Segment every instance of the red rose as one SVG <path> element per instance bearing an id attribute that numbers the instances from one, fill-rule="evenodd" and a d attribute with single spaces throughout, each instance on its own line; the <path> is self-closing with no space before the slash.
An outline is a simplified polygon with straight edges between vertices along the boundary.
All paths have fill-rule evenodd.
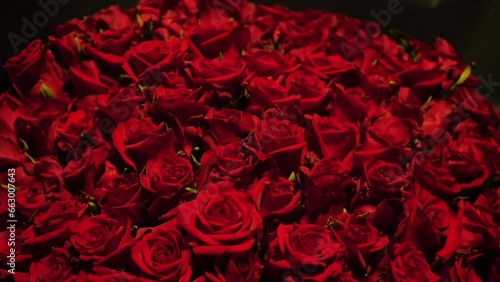
<path id="1" fill-rule="evenodd" d="M 239 186 L 244 186 L 252 182 L 255 177 L 253 173 L 257 166 L 265 160 L 266 156 L 261 152 L 244 144 L 238 143 L 230 143 L 223 146 L 216 147 L 213 151 L 208 151 L 202 156 L 201 163 L 200 173 L 197 178 L 197 183 L 198 187 L 203 187 L 208 184 L 222 180 L 228 180 L 233 182 Z"/>
<path id="2" fill-rule="evenodd" d="M 145 216 L 143 211 L 145 206 L 144 202 L 146 198 L 142 189 L 139 184 L 139 178 L 137 173 L 133 172 L 125 174 L 119 174 L 116 168 L 110 163 L 105 161 L 106 171 L 96 185 L 95 192 L 91 195 L 97 198 L 97 201 L 104 211 L 116 218 L 125 217 L 129 217 L 135 225 L 143 221 Z"/>
<path id="3" fill-rule="evenodd" d="M 171 137 L 171 129 L 166 129 L 165 125 L 163 122 L 157 125 L 153 122 L 151 118 L 145 118 L 141 119 L 131 119 L 118 124 L 112 135 L 113 137 L 114 145 L 125 162 L 127 164 L 133 167 L 138 171 L 140 170 L 149 157 L 151 157 L 155 155 L 158 149 L 164 147 L 166 143 L 168 143 Z"/>
<path id="4" fill-rule="evenodd" d="M 122 270 L 117 270 L 108 268 L 101 266 L 94 266 L 89 274 L 82 271 L 78 273 L 77 277 L 77 281 L 99 282 L 106 281 L 120 281 L 141 282 L 152 282 L 157 280 L 153 280 L 135 276 Z"/>
<path id="5" fill-rule="evenodd" d="M 163 41 L 155 40 L 143 42 L 134 48 L 130 49 L 125 56 L 133 72 L 128 74 L 132 76 L 136 76 L 140 79 L 142 79 L 150 72 L 154 71 L 153 68 L 163 71 L 166 71 L 174 69 L 183 61 L 181 57 L 186 51 L 187 47 L 186 42 L 177 38 L 174 38 L 168 41 Z M 155 81 L 155 84 L 163 84 L 163 81 Z M 163 78 L 159 77 L 157 78 L 163 80 Z"/>
<path id="6" fill-rule="evenodd" d="M 190 264 L 191 252 L 185 242 L 182 234 L 177 225 L 176 221 L 171 221 L 154 228 L 145 230 L 139 230 L 142 234 L 136 238 L 137 242 L 131 249 L 132 259 L 135 267 L 139 272 L 153 280 L 160 281 L 192 281 L 191 276 L 192 270 Z"/>
<path id="7" fill-rule="evenodd" d="M 246 137 L 247 137 L 257 124 L 259 120 L 256 116 L 243 112 L 237 110 L 229 109 L 218 110 L 211 108 L 205 116 L 205 120 L 207 120 L 210 130 L 215 136 L 219 144 L 224 144 L 233 142 L 237 142 Z"/>
<path id="8" fill-rule="evenodd" d="M 89 95 L 103 94 L 107 94 L 110 87 L 116 85 L 116 81 L 106 76 L 102 75 L 94 61 L 90 60 L 91 61 L 85 61 L 81 64 L 70 67 L 69 72 L 69 76 L 73 86 L 75 90 L 75 95 L 78 97 L 83 97 Z"/>
<path id="9" fill-rule="evenodd" d="M 465 119 L 470 117 L 482 125 L 490 125 L 496 127 L 500 126 L 500 116 L 492 103 L 472 88 L 463 86 L 464 87 L 459 87 L 451 94 L 450 99 L 452 103 L 457 104 L 459 108 L 462 112 L 462 118 Z"/>
<path id="10" fill-rule="evenodd" d="M 211 59 L 205 58 L 197 58 L 192 61 L 185 70 L 188 76 L 195 85 L 209 85 L 215 88 L 229 87 L 235 89 L 241 85 L 245 76 L 246 64 L 241 59 L 238 54 L 233 54 L 237 51 L 231 49 L 227 53 L 221 54 L 220 58 Z"/>
<path id="11" fill-rule="evenodd" d="M 344 166 L 335 158 L 329 158 L 327 159 L 323 159 L 316 163 L 312 169 L 302 166 L 300 171 L 304 188 L 304 192 L 307 197 L 310 204 L 309 203 L 306 207 L 308 217 L 314 218 L 319 214 L 329 213 L 330 209 L 334 215 L 345 207 L 347 198 L 346 194 L 353 182 L 349 174 L 349 170 Z"/>
<path id="12" fill-rule="evenodd" d="M 341 161 L 349 154 L 360 141 L 360 135 L 359 130 L 355 125 L 348 122 L 338 122 L 338 120 L 332 117 L 324 117 L 314 114 L 313 116 L 305 115 L 305 117 L 309 122 L 308 124 L 309 138 L 308 142 L 312 151 L 316 152 L 320 156 L 326 158 L 334 157 Z"/>
<path id="13" fill-rule="evenodd" d="M 257 209 L 263 219 L 267 218 L 269 216 L 280 216 L 288 214 L 299 207 L 301 198 L 301 191 L 296 188 L 294 182 L 282 177 L 276 177 L 264 176 L 253 188 L 251 193 L 254 195 L 254 199 Z"/>
<path id="14" fill-rule="evenodd" d="M 285 225 L 281 224 L 277 230 L 276 238 L 269 245 L 270 249 L 265 257 L 270 266 L 271 276 L 276 280 L 284 280 L 291 275 L 291 278 L 310 281 L 325 281 L 335 278 L 341 273 L 345 254 L 345 248 L 341 242 L 339 242 L 333 231 L 322 226 L 309 224 L 303 224 Z"/>
<path id="15" fill-rule="evenodd" d="M 191 90 L 187 88 L 181 88 L 173 89 L 160 86 L 152 89 L 153 103 L 153 109 L 155 116 L 164 117 L 165 113 L 169 113 L 177 118 L 180 123 L 183 124 L 189 119 L 195 116 L 204 115 L 206 114 L 209 108 L 198 100 L 201 91 Z"/>
<path id="16" fill-rule="evenodd" d="M 33 224 L 23 235 L 26 245 L 41 247 L 46 247 L 60 244 L 70 237 L 74 229 L 87 207 L 85 204 L 78 202 L 68 194 L 62 194 L 66 196 L 64 198 L 61 194 L 60 199 L 51 201 L 37 212 L 34 217 Z"/>
<path id="17" fill-rule="evenodd" d="M 422 127 L 422 133 L 427 136 L 438 138 L 452 126 L 457 126 L 452 124 L 452 122 L 456 123 L 460 121 L 460 119 L 454 121 L 456 113 L 452 105 L 446 101 L 442 100 L 433 100 L 427 107 L 424 116 Z"/>
<path id="18" fill-rule="evenodd" d="M 248 70 L 254 73 L 258 76 L 263 77 L 267 77 L 272 76 L 273 79 L 277 79 L 280 75 L 289 73 L 299 68 L 299 66 L 296 62 L 292 56 L 286 55 L 282 55 L 275 51 L 269 50 L 259 50 L 248 53 Z"/>
<path id="19" fill-rule="evenodd" d="M 276 110 L 268 110 L 264 115 L 262 120 L 258 123 L 253 132 L 253 137 L 257 147 L 263 152 L 273 158 L 280 168 L 280 174 L 287 177 L 292 172 L 298 170 L 306 144 L 304 134 L 305 136 L 305 129 L 294 123 L 294 122 L 283 117 L 283 114 Z"/>
<path id="20" fill-rule="evenodd" d="M 390 271 L 392 278 L 396 281 L 425 281 L 436 282 L 440 281 L 440 277 L 431 271 L 430 267 L 425 258 L 423 253 L 419 250 L 410 242 L 406 242 L 404 243 L 395 245 L 393 250 L 390 255 Z"/>
<path id="21" fill-rule="evenodd" d="M 389 244 L 389 239 L 387 235 L 381 234 L 379 230 L 374 227 L 371 222 L 371 219 L 376 210 L 376 208 L 372 206 L 363 206 L 358 208 L 349 214 L 343 225 L 345 236 L 347 236 L 351 242 L 356 244 L 359 251 L 364 257 L 364 259 L 368 259 L 370 255 L 383 250 Z"/>
<path id="22" fill-rule="evenodd" d="M 93 216 L 81 220 L 75 228 L 74 232 L 69 241 L 71 245 L 79 254 L 79 259 L 83 261 L 91 261 L 98 265 L 117 259 L 119 260 L 123 258 L 122 253 L 130 242 L 131 238 L 129 233 L 131 228 L 129 222 L 125 225 L 116 220 L 111 218 L 104 214 Z"/>
<path id="23" fill-rule="evenodd" d="M 194 184 L 194 175 L 192 166 L 189 159 L 172 154 L 164 153 L 156 157 L 148 160 L 143 173 L 140 177 L 140 182 L 143 187 L 152 193 L 152 202 L 148 209 L 148 217 L 155 219 L 172 209 L 177 205 L 180 198 L 184 193 L 186 188 L 191 188 Z"/>
<path id="24" fill-rule="evenodd" d="M 355 205 L 366 203 L 376 205 L 385 199 L 397 198 L 401 195 L 400 190 L 406 187 L 410 183 L 405 169 L 401 168 L 399 164 L 392 163 L 374 159 L 366 162 L 365 161 L 363 173 L 357 183 L 357 189 L 355 197 L 352 201 L 354 206 Z"/>
<path id="25" fill-rule="evenodd" d="M 76 277 L 73 273 L 73 270 L 70 261 L 70 256 L 66 250 L 57 248 L 51 250 L 51 254 L 37 262 L 31 263 L 29 271 L 29 281 L 37 282 L 50 281 L 56 281 L 67 282 L 74 281 Z"/>
<path id="26" fill-rule="evenodd" d="M 255 207 L 249 195 L 239 192 L 230 187 L 233 186 L 226 182 L 218 182 L 199 192 L 195 200 L 180 205 L 177 212 L 180 225 L 189 235 L 188 244 L 193 247 L 193 252 L 198 255 L 218 255 L 226 253 L 241 253 L 250 250 L 255 244 L 262 227 L 262 220 Z"/>
<path id="27" fill-rule="evenodd" d="M 262 274 L 264 266 L 261 263 L 259 256 L 255 253 L 227 256 L 222 255 L 216 258 L 215 262 L 207 262 L 207 268 L 211 269 L 215 264 L 215 271 L 205 271 L 205 275 L 209 281 L 219 281 L 223 282 L 236 281 L 260 281 L 262 278 Z"/>
<path id="28" fill-rule="evenodd" d="M 295 105 L 297 105 L 300 99 L 300 95 L 287 95 L 285 87 L 283 86 L 277 81 L 261 77 L 254 77 L 249 83 L 246 88 L 249 94 L 248 103 L 245 111 L 260 116 L 267 110 L 275 107 L 283 111 L 290 109 Z"/>
<path id="29" fill-rule="evenodd" d="M 293 72 L 287 76 L 285 86 L 288 96 L 292 96 L 296 95 L 300 96 L 300 100 L 299 107 L 303 113 L 308 114 L 317 113 L 321 113 L 325 111 L 327 106 L 331 101 L 332 96 L 330 88 L 327 87 L 326 83 L 320 80 L 317 76 L 303 71 L 299 70 Z"/>
<path id="30" fill-rule="evenodd" d="M 462 225 L 463 227 L 462 239 L 460 243 L 459 250 L 462 253 L 474 255 L 477 252 L 481 252 L 485 250 L 498 250 L 500 240 L 498 231 L 498 227 L 493 219 L 493 215 L 483 211 L 468 202 L 459 202 L 459 213 L 463 213 Z"/>

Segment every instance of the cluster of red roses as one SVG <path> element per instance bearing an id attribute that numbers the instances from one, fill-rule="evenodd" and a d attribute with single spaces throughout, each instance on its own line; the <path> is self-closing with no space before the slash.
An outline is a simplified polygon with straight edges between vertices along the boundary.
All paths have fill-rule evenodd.
<path id="1" fill-rule="evenodd" d="M 499 112 L 475 90 L 480 80 L 470 75 L 471 69 L 447 42 L 439 38 L 433 47 L 403 35 L 366 34 L 363 21 L 321 11 L 292 12 L 282 7 L 269 7 L 238 0 L 143 0 L 133 9 L 110 8 L 80 20 L 72 20 L 58 27 L 45 45 L 36 40 L 5 64 L 12 86 L 0 98 L 0 170 L 16 169 L 17 258 L 15 280 L 20 281 L 467 281 L 500 281 L 500 130 Z M 0 220 L 7 222 L 7 189 L 1 189 Z M 4 266 L 9 247 L 2 243 L 0 261 Z M 0 278 L 11 274 L 1 269 Z M 359 49 L 360 41 L 370 43 Z M 5 185 L 7 172 L 0 179 Z M 4 239 L 9 231 L 1 231 Z"/>

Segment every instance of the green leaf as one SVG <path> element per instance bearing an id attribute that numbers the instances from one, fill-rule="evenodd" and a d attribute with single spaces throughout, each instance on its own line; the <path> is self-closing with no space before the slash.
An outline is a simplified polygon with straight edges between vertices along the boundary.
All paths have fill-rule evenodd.
<path id="1" fill-rule="evenodd" d="M 295 182 L 296 182 L 296 175 L 294 170 L 290 175 L 288 179 L 290 180 L 288 181 Z"/>
<path id="2" fill-rule="evenodd" d="M 53 99 L 57 97 L 57 96 L 53 90 L 44 83 L 42 83 L 41 88 L 41 92 L 44 99 Z"/>
<path id="3" fill-rule="evenodd" d="M 193 188 L 189 187 L 185 188 L 185 190 L 191 193 L 198 193 L 199 191 Z"/>

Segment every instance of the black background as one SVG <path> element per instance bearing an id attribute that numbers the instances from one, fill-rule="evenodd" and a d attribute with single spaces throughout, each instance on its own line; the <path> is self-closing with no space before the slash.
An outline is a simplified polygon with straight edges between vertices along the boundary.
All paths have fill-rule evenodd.
<path id="1" fill-rule="evenodd" d="M 436 37 L 442 37 L 448 40 L 470 62 L 477 62 L 473 74 L 487 78 L 491 75 L 492 80 L 500 82 L 500 59 L 497 54 L 500 50 L 500 0 L 399 0 L 403 9 L 401 13 L 392 16 L 388 28 L 400 30 L 426 42 L 432 43 Z M 309 8 L 326 10 L 370 21 L 374 19 L 370 12 L 386 9 L 389 2 L 394 0 L 294 0 L 255 0 L 254 2 L 268 5 L 279 4 L 294 10 L 303 10 Z M 14 48 L 6 35 L 11 32 L 21 35 L 23 25 L 22 18 L 26 17 L 31 20 L 34 14 L 41 9 L 37 0 L 2 0 L 0 15 L 2 22 L 0 26 L 1 58 L 2 66 L 8 58 L 15 54 Z M 61 5 L 58 14 L 50 18 L 48 24 L 40 29 L 34 38 L 46 39 L 53 29 L 54 25 L 59 24 L 76 17 L 80 18 L 86 15 L 90 15 L 102 8 L 112 5 L 120 5 L 124 7 L 133 7 L 137 0 L 69 0 L 69 4 Z M 500 105 L 500 86 L 491 91 L 493 101 Z M 431 7 L 430 2 L 445 2 L 435 7 Z"/>

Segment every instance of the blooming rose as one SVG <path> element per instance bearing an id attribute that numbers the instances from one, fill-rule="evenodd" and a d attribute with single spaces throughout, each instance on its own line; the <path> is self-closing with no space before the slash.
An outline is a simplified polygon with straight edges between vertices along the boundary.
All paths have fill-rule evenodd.
<path id="1" fill-rule="evenodd" d="M 74 281 L 75 277 L 72 267 L 70 263 L 70 256 L 66 249 L 53 248 L 51 254 L 37 262 L 31 263 L 29 271 L 29 281 L 39 282 L 48 281 L 56 281 L 67 282 Z"/>
<path id="2" fill-rule="evenodd" d="M 337 277 L 342 271 L 345 248 L 341 242 L 339 242 L 333 231 L 322 226 L 309 224 L 301 224 L 285 225 L 281 224 L 277 230 L 276 238 L 269 245 L 269 250 L 265 257 L 270 266 L 271 276 L 279 280 L 283 280 L 290 275 L 295 279 L 303 279 L 309 281 L 325 281 Z"/>
<path id="3" fill-rule="evenodd" d="M 251 193 L 254 195 L 255 203 L 258 211 L 263 219 L 267 218 L 269 216 L 279 216 L 289 214 L 300 205 L 301 191 L 296 189 L 295 184 L 288 179 L 281 177 L 264 176 L 254 187 Z"/>
<path id="4" fill-rule="evenodd" d="M 280 116 L 283 114 L 276 110 L 270 110 L 265 113 L 263 118 L 256 126 L 253 133 L 253 137 L 257 146 L 260 150 L 273 158 L 279 166 L 281 175 L 286 176 L 290 175 L 291 172 L 298 169 L 306 143 L 305 140 L 305 129 L 291 121 Z"/>
<path id="5" fill-rule="evenodd" d="M 142 236 L 136 238 L 137 242 L 131 249 L 132 258 L 135 268 L 145 276 L 158 281 L 191 281 L 191 269 L 190 262 L 191 252 L 184 240 L 181 232 L 178 228 L 176 221 L 169 221 L 169 222 L 148 230 L 139 230 L 138 232 L 143 232 Z"/>
<path id="6" fill-rule="evenodd" d="M 404 243 L 395 245 L 393 251 L 390 256 L 390 271 L 392 278 L 396 281 L 430 281 L 435 282 L 440 281 L 440 277 L 431 271 L 430 267 L 425 258 L 423 253 L 419 250 L 410 242 L 406 242 Z"/>
<path id="7" fill-rule="evenodd" d="M 149 157 L 155 156 L 157 150 L 165 145 L 171 137 L 171 130 L 165 128 L 165 124 L 161 123 L 157 125 L 153 122 L 151 118 L 145 118 L 141 119 L 131 119 L 118 124 L 112 135 L 115 148 L 116 148 L 127 165 L 133 166 L 136 170 L 140 170 Z"/>
<path id="8" fill-rule="evenodd" d="M 193 247 L 193 252 L 198 255 L 219 255 L 225 253 L 242 253 L 251 249 L 254 245 L 262 228 L 262 220 L 253 203 L 251 198 L 246 194 L 235 190 L 230 183 L 224 182 L 218 182 L 199 192 L 195 200 L 180 205 L 177 212 L 179 223 L 183 229 L 189 234 L 188 244 Z"/>
<path id="9" fill-rule="evenodd" d="M 131 227 L 129 222 L 125 225 L 116 220 L 111 218 L 104 214 L 93 216 L 81 220 L 75 228 L 72 236 L 71 236 L 69 241 L 71 245 L 79 254 L 79 259 L 83 261 L 92 261 L 98 265 L 116 259 L 122 259 L 122 252 L 130 242 L 131 238 L 129 233 Z"/>

